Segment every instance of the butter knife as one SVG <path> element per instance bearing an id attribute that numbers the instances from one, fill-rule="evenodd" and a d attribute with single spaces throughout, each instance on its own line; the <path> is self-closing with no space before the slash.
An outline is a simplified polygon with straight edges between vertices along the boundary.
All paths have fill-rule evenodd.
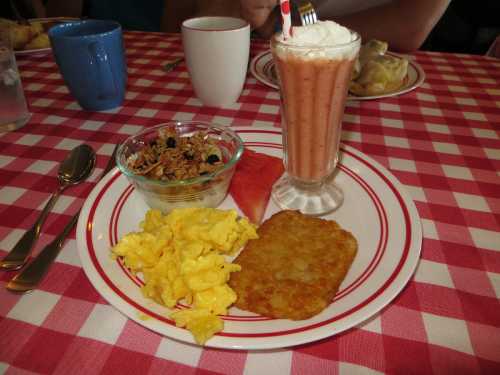
<path id="1" fill-rule="evenodd" d="M 15 276 L 7 283 L 6 288 L 10 291 L 19 293 L 23 293 L 31 291 L 36 288 L 36 287 L 46 274 L 51 265 L 59 253 L 68 235 L 76 224 L 79 216 L 80 210 L 79 210 L 66 225 L 61 233 L 38 254 L 33 260 L 29 262 L 23 270 Z M 98 180 L 103 178 L 115 165 L 116 154 L 119 146 L 117 144 L 105 169 Z"/>

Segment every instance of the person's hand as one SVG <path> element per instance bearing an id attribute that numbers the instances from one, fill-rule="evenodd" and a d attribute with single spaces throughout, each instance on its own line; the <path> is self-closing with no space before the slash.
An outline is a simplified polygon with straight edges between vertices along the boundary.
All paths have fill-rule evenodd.
<path id="1" fill-rule="evenodd" d="M 259 29 L 270 23 L 270 17 L 273 10 L 279 4 L 279 0 L 240 0 L 241 12 L 241 16 L 248 21 L 253 29 Z"/>

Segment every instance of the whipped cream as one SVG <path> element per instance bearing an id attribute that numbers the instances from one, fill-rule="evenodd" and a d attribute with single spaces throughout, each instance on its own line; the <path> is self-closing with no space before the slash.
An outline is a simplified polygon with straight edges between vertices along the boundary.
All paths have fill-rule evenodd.
<path id="1" fill-rule="evenodd" d="M 349 43 L 354 39 L 354 35 L 350 30 L 343 26 L 332 21 L 318 21 L 317 23 L 305 26 L 295 26 L 293 29 L 291 38 L 283 39 L 283 34 L 280 32 L 278 39 L 283 42 L 295 46 L 309 46 L 313 45 L 318 46 L 329 46 Z"/>
<path id="2" fill-rule="evenodd" d="M 354 58 L 358 51 L 360 43 L 360 39 L 356 33 L 341 25 L 332 21 L 318 21 L 317 23 L 305 26 L 294 26 L 292 32 L 293 36 L 284 39 L 282 33 L 277 33 L 274 38 L 278 43 L 275 47 L 279 53 L 286 52 L 305 57 L 314 58 L 324 57 L 329 58 Z M 350 43 L 358 39 L 355 43 Z"/>

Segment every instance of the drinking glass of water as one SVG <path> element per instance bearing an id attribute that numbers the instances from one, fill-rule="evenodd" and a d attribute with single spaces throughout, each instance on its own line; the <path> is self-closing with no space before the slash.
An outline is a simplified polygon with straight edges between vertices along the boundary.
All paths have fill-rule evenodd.
<path id="1" fill-rule="evenodd" d="M 5 31 L 0 31 L 0 133 L 17 129 L 26 124 L 30 117 L 25 98 L 19 73 L 17 67 L 14 53 L 12 47 L 9 33 Z"/>

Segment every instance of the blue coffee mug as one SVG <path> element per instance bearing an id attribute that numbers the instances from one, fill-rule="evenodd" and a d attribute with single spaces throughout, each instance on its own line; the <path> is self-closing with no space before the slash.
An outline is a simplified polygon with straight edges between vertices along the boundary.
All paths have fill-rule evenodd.
<path id="1" fill-rule="evenodd" d="M 127 78 L 126 63 L 123 45 L 122 30 L 120 24 L 114 21 L 92 20 L 83 20 L 74 22 L 63 23 L 52 27 L 48 32 L 54 56 L 63 78 L 71 93 L 76 99 L 82 108 L 86 110 L 97 111 L 111 109 L 119 106 L 123 103 Z"/>

